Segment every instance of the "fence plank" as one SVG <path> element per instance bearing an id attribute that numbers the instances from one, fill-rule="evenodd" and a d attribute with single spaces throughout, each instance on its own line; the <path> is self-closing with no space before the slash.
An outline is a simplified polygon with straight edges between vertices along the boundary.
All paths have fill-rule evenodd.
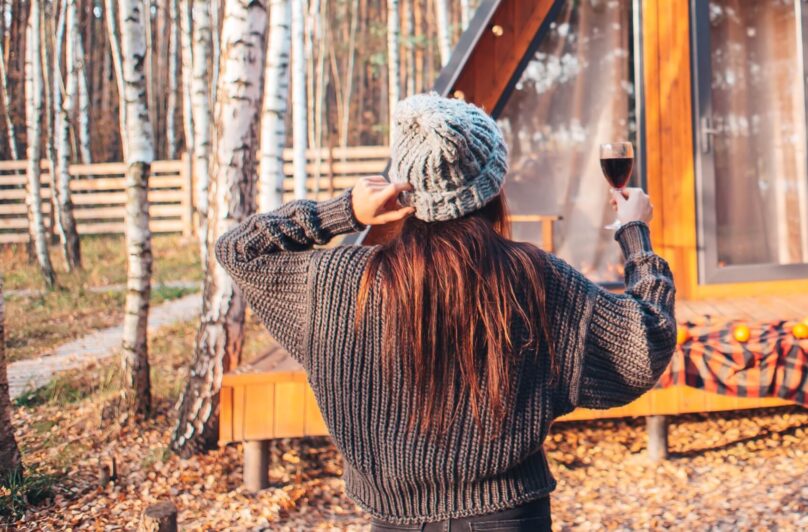
<path id="1" fill-rule="evenodd" d="M 120 162 L 88 164 L 74 164 L 69 166 L 77 224 L 80 234 L 123 233 L 126 195 L 124 174 L 127 164 Z M 169 232 L 181 232 L 186 236 L 194 235 L 194 177 L 190 158 L 185 154 L 180 160 L 156 161 L 151 165 L 152 174 L 149 181 L 149 196 L 152 231 L 156 233 Z M 307 168 L 311 176 L 307 181 L 308 196 L 312 198 L 318 183 L 315 174 L 319 171 L 320 199 L 335 195 L 352 186 L 358 178 L 364 175 L 381 173 L 386 164 L 389 151 L 384 145 L 359 147 L 307 150 Z M 26 197 L 26 161 L 0 161 L 0 243 L 28 241 Z M 43 211 L 49 214 L 51 193 L 48 161 L 42 161 Z M 293 199 L 291 178 L 284 182 L 284 201 Z M 284 150 L 285 168 L 291 174 L 292 151 Z"/>

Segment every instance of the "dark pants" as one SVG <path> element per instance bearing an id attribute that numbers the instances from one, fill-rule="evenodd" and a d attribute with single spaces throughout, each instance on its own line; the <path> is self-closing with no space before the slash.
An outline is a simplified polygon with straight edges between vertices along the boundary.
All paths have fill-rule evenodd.
<path id="1" fill-rule="evenodd" d="M 421 524 L 409 525 L 392 525 L 376 519 L 372 520 L 371 532 L 404 531 L 446 532 L 464 532 L 487 531 L 510 532 L 549 532 L 551 528 L 550 498 L 548 496 L 517 507 L 492 513 L 455 519 L 449 519 Z"/>

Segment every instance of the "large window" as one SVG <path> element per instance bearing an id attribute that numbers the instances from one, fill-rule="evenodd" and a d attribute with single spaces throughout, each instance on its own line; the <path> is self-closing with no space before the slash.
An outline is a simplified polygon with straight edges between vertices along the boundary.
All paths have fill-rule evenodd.
<path id="1" fill-rule="evenodd" d="M 497 116 L 510 148 L 511 170 L 504 188 L 513 214 L 546 214 L 563 216 L 555 231 L 555 252 L 594 280 L 602 282 L 620 282 L 623 278 L 621 253 L 610 230 L 603 228 L 615 218 L 608 204 L 608 187 L 599 166 L 599 143 L 627 140 L 635 142 L 637 156 L 641 156 L 641 129 L 637 111 L 639 67 L 637 37 L 634 32 L 637 2 L 630 0 L 567 0 L 557 2 L 552 19 L 545 23 L 534 45 L 534 50 Z M 540 244 L 540 230 L 531 223 L 514 224 L 515 238 Z M 642 182 L 642 167 L 640 163 L 635 169 L 634 183 Z"/>
<path id="2" fill-rule="evenodd" d="M 801 0 L 694 0 L 692 6 L 696 77 L 696 115 L 700 240 L 700 273 L 702 282 L 729 282 L 806 276 L 808 272 L 808 176 L 806 169 L 805 53 L 806 49 L 804 14 L 805 6 Z"/>

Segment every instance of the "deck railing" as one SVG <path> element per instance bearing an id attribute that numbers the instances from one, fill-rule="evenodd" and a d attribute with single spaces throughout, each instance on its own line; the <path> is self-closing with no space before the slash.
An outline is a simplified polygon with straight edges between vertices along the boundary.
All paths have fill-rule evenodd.
<path id="1" fill-rule="evenodd" d="M 70 165 L 71 189 L 79 234 L 123 233 L 126 197 L 125 182 L 126 163 L 77 164 Z M 152 232 L 157 233 L 181 233 L 191 236 L 195 231 L 193 170 L 188 157 L 184 155 L 181 160 L 157 161 L 152 164 L 149 195 Z M 389 149 L 384 146 L 370 146 L 313 150 L 307 150 L 308 197 L 319 199 L 331 197 L 350 187 L 358 177 L 380 173 L 385 168 Z M 26 201 L 26 161 L 0 161 L 0 243 L 28 241 L 28 223 Z M 52 225 L 50 164 L 42 161 L 42 204 L 47 226 Z M 293 198 L 292 165 L 292 151 L 288 149 L 284 153 L 284 172 L 286 176 L 284 202 Z"/>

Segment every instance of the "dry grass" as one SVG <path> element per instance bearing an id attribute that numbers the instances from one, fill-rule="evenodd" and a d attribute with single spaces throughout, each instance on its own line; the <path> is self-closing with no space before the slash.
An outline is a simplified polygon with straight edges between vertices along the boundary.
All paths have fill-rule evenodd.
<path id="1" fill-rule="evenodd" d="M 125 283 L 126 277 L 126 256 L 123 238 L 115 236 L 102 237 L 89 237 L 82 239 L 84 270 L 68 273 L 64 270 L 58 248 L 54 247 L 50 252 L 57 271 L 58 288 L 45 292 L 37 266 L 27 262 L 23 245 L 0 246 L 0 261 L 4 266 L 5 290 L 44 290 L 38 294 L 23 296 L 7 295 L 6 312 L 7 355 L 12 362 L 40 355 L 62 343 L 78 338 L 95 330 L 119 324 L 122 320 L 125 295 L 124 291 L 94 292 L 89 288 Z M 161 286 L 165 282 L 180 280 L 196 281 L 201 278 L 196 242 L 175 236 L 159 236 L 154 238 L 154 276 L 151 302 L 155 305 L 167 300 L 178 298 L 194 290 Z"/>

